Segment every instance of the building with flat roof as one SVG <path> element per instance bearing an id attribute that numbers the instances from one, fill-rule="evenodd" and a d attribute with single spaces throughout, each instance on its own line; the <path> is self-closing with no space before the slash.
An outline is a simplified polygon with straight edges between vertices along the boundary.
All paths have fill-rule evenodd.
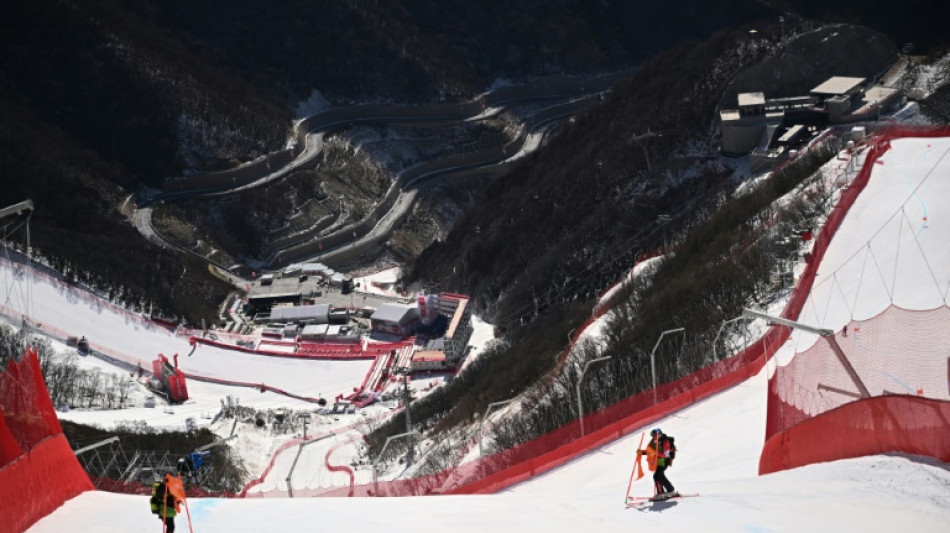
<path id="1" fill-rule="evenodd" d="M 446 364 L 452 368 L 460 365 L 466 354 L 469 341 L 473 332 L 473 327 L 471 323 L 471 313 L 470 296 L 444 292 L 439 295 L 438 302 L 438 308 L 439 312 L 449 318 L 449 324 L 444 337 L 444 350 L 446 357 Z"/>
<path id="2" fill-rule="evenodd" d="M 853 77 L 835 76 L 830 78 L 811 90 L 809 93 L 819 99 L 819 104 L 829 97 L 842 96 L 853 97 L 861 93 L 865 78 Z"/>
<path id="3" fill-rule="evenodd" d="M 737 95 L 738 105 L 738 110 L 741 115 L 759 114 L 764 113 L 765 109 L 766 99 L 764 93 L 760 92 L 753 92 L 749 93 L 740 93 Z"/>
<path id="4" fill-rule="evenodd" d="M 248 297 L 243 312 L 247 316 L 254 317 L 254 321 L 267 320 L 272 308 L 278 304 L 287 304 L 298 305 L 302 300 L 303 295 L 299 292 L 293 292 L 289 293 L 278 293 L 254 295 Z"/>
<path id="5" fill-rule="evenodd" d="M 868 86 L 865 78 L 841 76 L 834 76 L 815 87 L 807 95 L 770 99 L 760 92 L 741 93 L 737 95 L 737 109 L 724 109 L 720 111 L 721 138 L 721 152 L 728 155 L 743 155 L 751 152 L 750 167 L 753 171 L 781 162 L 797 149 L 796 143 L 805 143 L 807 134 L 816 132 L 829 124 L 842 124 L 879 119 L 882 111 L 894 108 L 901 99 L 901 90 L 872 85 Z"/>
<path id="6" fill-rule="evenodd" d="M 419 350 L 412 355 L 411 364 L 411 372 L 424 371 L 435 371 L 447 369 L 446 355 L 443 351 L 437 350 Z"/>
<path id="7" fill-rule="evenodd" d="M 413 334 L 421 322 L 419 313 L 417 307 L 403 304 L 393 303 L 385 303 L 380 305 L 370 317 L 372 330 L 381 333 L 400 336 L 404 337 Z"/>
<path id="8" fill-rule="evenodd" d="M 269 322 L 286 322 L 316 324 L 329 324 L 330 304 L 315 304 L 301 306 L 279 307 L 272 308 L 270 314 Z"/>
<path id="9" fill-rule="evenodd" d="M 359 335 L 351 326 L 324 324 L 314 324 L 303 327 L 299 334 L 298 339 L 302 341 L 329 342 L 339 343 L 346 342 L 358 343 L 360 339 Z"/>

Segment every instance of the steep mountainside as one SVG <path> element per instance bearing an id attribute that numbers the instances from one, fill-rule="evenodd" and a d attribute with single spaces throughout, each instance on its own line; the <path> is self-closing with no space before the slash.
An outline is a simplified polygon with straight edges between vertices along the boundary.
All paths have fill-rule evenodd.
<path id="1" fill-rule="evenodd" d="M 502 338 L 446 387 L 413 406 L 412 421 L 446 430 L 466 426 L 490 404 L 526 392 L 533 402 L 496 442 L 503 448 L 514 446 L 578 417 L 573 400 L 583 361 L 603 356 L 608 359 L 590 380 L 599 380 L 584 402 L 593 410 L 650 387 L 652 379 L 670 382 L 710 363 L 709 343 L 717 339 L 717 326 L 739 314 L 746 305 L 766 305 L 774 291 L 780 258 L 794 254 L 797 240 L 781 238 L 813 223 L 829 203 L 817 194 L 777 209 L 774 202 L 801 184 L 844 146 L 836 136 L 737 196 L 732 193 L 747 177 L 747 158 L 727 159 L 718 154 L 715 113 L 722 95 L 753 66 L 766 87 L 781 78 L 792 92 L 806 92 L 814 86 L 807 77 L 795 78 L 798 61 L 785 65 L 790 51 L 810 49 L 810 75 L 827 78 L 839 69 L 836 47 L 810 47 L 807 43 L 830 42 L 852 51 L 855 76 L 871 77 L 895 59 L 894 47 L 868 28 L 837 25 L 815 30 L 796 28 L 802 38 L 778 40 L 778 31 L 722 32 L 703 42 L 684 43 L 661 55 L 616 87 L 609 98 L 570 125 L 512 173 L 495 182 L 443 240 L 423 251 L 409 278 L 422 281 L 438 280 L 452 289 L 469 291 Z M 568 363 L 558 364 L 568 338 L 591 314 L 598 293 L 623 276 L 641 253 L 665 253 L 654 274 L 614 295 L 614 314 L 596 348 L 581 344 Z M 656 377 L 651 376 L 651 347 L 662 331 L 684 327 L 682 340 L 656 356 Z M 398 416 L 371 438 L 376 445 L 405 426 Z M 868 42 L 881 42 L 882 46 L 856 46 Z"/>
<path id="2" fill-rule="evenodd" d="M 826 22 L 843 22 L 864 25 L 886 34 L 900 47 L 909 46 L 909 51 L 922 53 L 949 45 L 946 27 L 946 20 L 941 16 L 940 3 L 929 0 L 904 0 L 900 2 L 855 0 L 795 0 L 791 1 L 772 2 L 775 7 L 784 7 L 810 19 Z"/>
<path id="3" fill-rule="evenodd" d="M 219 302 L 227 296 L 228 285 L 208 275 L 204 264 L 189 256 L 170 254 L 149 244 L 129 224 L 118 208 L 125 200 L 116 184 L 129 178 L 121 165 L 106 162 L 59 130 L 42 122 L 16 97 L 0 88 L 0 180 L 0 203 L 4 206 L 30 198 L 36 207 L 31 219 L 30 238 L 35 251 L 70 280 L 98 289 L 103 294 L 134 309 L 164 314 L 179 314 L 195 318 L 216 316 Z M 23 231 L 12 233 L 18 226 L 5 219 L 5 236 L 18 243 L 23 243 Z"/>
<path id="4" fill-rule="evenodd" d="M 48 233 L 38 232 L 34 244 L 41 253 L 69 264 L 89 279 L 105 276 L 94 272 L 99 259 L 120 246 L 134 252 L 148 246 L 131 232 L 117 210 L 130 192 L 157 185 L 163 178 L 233 166 L 285 145 L 294 104 L 321 90 L 334 104 L 368 101 L 417 102 L 456 101 L 481 92 L 497 81 L 552 73 L 591 74 L 639 64 L 684 39 L 705 38 L 720 28 L 778 19 L 779 10 L 758 0 L 730 0 L 713 4 L 694 0 L 660 3 L 567 0 L 522 2 L 434 0 L 312 2 L 301 0 L 277 3 L 242 0 L 221 3 L 208 0 L 40 0 L 10 3 L 0 21 L 0 111 L 12 120 L 3 124 L 1 203 L 8 204 L 30 197 L 37 201 Z M 536 205 L 546 205 L 547 195 L 580 196 L 575 212 L 551 209 L 523 220 L 514 210 L 534 213 L 528 202 L 508 207 L 509 229 L 473 221 L 468 227 L 503 234 L 542 223 L 551 228 L 559 227 L 550 217 L 571 216 L 584 228 L 570 231 L 571 241 L 549 228 L 547 261 L 535 267 L 563 277 L 604 248 L 592 238 L 620 214 L 637 228 L 665 206 L 654 201 L 647 209 L 631 212 L 626 205 L 600 200 L 649 192 L 651 183 L 666 183 L 659 161 L 674 138 L 643 134 L 677 128 L 679 138 L 705 139 L 708 109 L 696 109 L 719 84 L 685 76 L 676 79 L 654 67 L 591 116 L 627 118 L 587 131 L 588 120 L 578 121 L 553 148 L 524 166 L 536 179 L 519 185 Z M 150 270 L 128 262 L 117 264 L 123 280 L 115 292 L 129 295 L 128 284 L 144 288 L 141 297 L 155 301 L 169 299 L 157 287 L 174 286 L 182 276 L 199 284 L 212 283 L 201 268 Z M 647 101 L 655 92 L 664 117 L 648 117 L 642 109 L 629 116 L 609 109 L 628 100 Z M 617 178 L 641 174 L 644 150 L 659 162 L 656 169 L 634 185 Z M 489 277 L 480 284 L 489 304 L 509 288 Z M 584 192 L 598 191 L 589 201 L 559 176 L 571 168 Z M 589 139 L 632 137 L 633 144 L 589 146 Z M 474 275 L 487 273 L 476 261 L 465 279 L 449 278 L 447 284 L 469 284 Z M 680 60 L 682 64 L 717 61 L 712 52 Z M 76 214 L 105 217 L 97 223 L 76 224 Z M 99 241 L 93 253 L 73 244 L 85 239 Z M 587 296 L 600 282 L 585 283 L 573 293 Z M 600 276 L 629 262 L 618 257 Z M 702 172 L 720 177 L 725 172 L 713 165 Z M 787 30 L 796 24 L 794 14 L 785 13 Z M 193 305 L 177 308 L 177 313 L 194 313 Z M 559 260 L 555 248 L 576 260 Z M 593 174 L 601 174 L 597 187 L 590 187 Z M 865 5 L 869 12 L 884 13 L 879 6 Z M 691 195 L 684 180 L 678 194 Z M 767 24 L 755 24 L 762 36 Z M 531 289 L 517 297 L 531 299 Z M 621 173 L 604 166 L 625 167 Z M 440 273 L 422 270 L 421 277 Z"/>
<path id="5" fill-rule="evenodd" d="M 816 82 L 841 72 L 840 48 L 851 50 L 847 67 L 849 74 L 870 77 L 885 68 L 896 56 L 893 45 L 877 32 L 855 26 L 835 26 L 803 33 L 798 38 L 780 45 L 763 31 L 753 35 L 743 32 L 722 33 L 701 44 L 686 43 L 660 56 L 617 87 L 603 103 L 573 123 L 509 175 L 492 184 L 481 199 L 458 223 L 446 239 L 423 252 L 410 279 L 435 279 L 471 291 L 479 304 L 503 328 L 526 322 L 553 307 L 589 299 L 621 275 L 639 253 L 656 250 L 714 206 L 718 197 L 744 178 L 730 160 L 719 157 L 714 117 L 722 95 L 733 92 L 736 83 L 775 87 L 781 84 L 787 93 L 807 92 Z M 798 75 L 803 60 L 809 64 L 808 75 Z"/>
<path id="6" fill-rule="evenodd" d="M 829 75 L 848 76 L 868 78 L 879 75 L 897 58 L 897 51 L 894 43 L 882 33 L 860 26 L 831 24 L 818 31 L 806 31 L 784 46 L 769 60 L 753 66 L 741 72 L 724 92 L 719 108 L 735 108 L 737 104 L 737 93 L 761 90 L 769 99 L 803 95 L 827 79 Z M 840 53 L 845 49 L 849 53 Z"/>
<path id="7" fill-rule="evenodd" d="M 288 112 L 265 100 L 240 78 L 196 56 L 168 34 L 146 24 L 114 1 L 59 2 L 48 0 L 17 2 L 5 7 L 0 29 L 0 57 L 1 85 L 17 97 L 42 121 L 59 129 L 103 159 L 123 164 L 129 175 L 121 185 L 154 184 L 164 177 L 187 171 L 229 166 L 282 146 L 289 126 Z"/>
<path id="8" fill-rule="evenodd" d="M 560 73 L 587 74 L 615 70 L 637 64 L 681 40 L 708 36 L 712 31 L 777 16 L 776 10 L 752 0 L 728 0 L 714 4 L 698 1 L 660 2 L 592 2 L 584 0 L 471 1 L 461 0 L 353 0 L 334 2 L 292 0 L 275 4 L 253 0 L 237 0 L 224 3 L 211 0 L 129 1 L 125 3 L 143 18 L 180 36 L 189 46 L 222 63 L 232 65 L 247 78 L 288 103 L 304 99 L 316 88 L 336 103 L 362 99 L 428 102 L 442 98 L 454 99 L 481 92 L 497 78 L 523 79 L 543 74 Z"/>
<path id="9" fill-rule="evenodd" d="M 703 35 L 728 21 L 700 1 L 690 10 L 698 16 L 677 19 L 671 7 L 638 8 L 581 2 L 480 3 L 423 1 L 381 2 L 363 0 L 317 3 L 302 0 L 277 4 L 244 0 L 224 3 L 211 1 L 39 0 L 6 5 L 0 21 L 0 109 L 3 115 L 0 204 L 8 205 L 29 197 L 37 203 L 33 244 L 40 254 L 74 272 L 73 276 L 136 304 L 154 303 L 167 312 L 213 320 L 221 289 L 202 266 L 156 268 L 164 262 L 185 263 L 150 245 L 129 229 L 125 197 L 142 187 L 156 187 L 165 177 L 230 167 L 285 145 L 293 104 L 319 89 L 338 102 L 380 100 L 417 102 L 459 98 L 483 90 L 498 77 L 524 77 L 539 73 L 604 71 L 630 65 L 685 36 Z M 731 1 L 747 21 L 771 11 L 750 0 Z M 654 31 L 658 17 L 668 24 L 663 33 Z M 174 288 L 191 285 L 210 289 L 179 291 Z"/>

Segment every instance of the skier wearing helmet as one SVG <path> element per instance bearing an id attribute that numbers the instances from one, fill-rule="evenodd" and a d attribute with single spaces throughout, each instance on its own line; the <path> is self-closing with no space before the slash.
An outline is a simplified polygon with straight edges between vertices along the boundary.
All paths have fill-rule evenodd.
<path id="1" fill-rule="evenodd" d="M 637 453 L 647 455 L 648 464 L 654 472 L 653 476 L 656 493 L 655 499 L 659 500 L 674 497 L 678 495 L 673 486 L 666 476 L 665 471 L 672 466 L 672 461 L 675 456 L 676 449 L 674 445 L 674 439 L 664 434 L 661 429 L 657 428 L 651 431 L 651 440 L 647 445 L 646 449 L 637 451 Z"/>
<path id="2" fill-rule="evenodd" d="M 175 529 L 175 517 L 180 511 L 180 505 L 184 498 L 184 492 L 182 483 L 180 479 L 174 477 L 170 471 L 164 474 L 160 480 L 153 483 L 150 501 L 151 512 L 157 515 L 163 524 L 163 533 L 174 533 Z"/>

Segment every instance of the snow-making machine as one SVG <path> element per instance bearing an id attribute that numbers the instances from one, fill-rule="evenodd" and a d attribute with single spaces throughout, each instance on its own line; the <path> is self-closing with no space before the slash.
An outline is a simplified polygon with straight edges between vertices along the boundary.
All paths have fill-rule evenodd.
<path id="1" fill-rule="evenodd" d="M 169 403 L 182 403 L 188 399 L 188 395 L 185 375 L 178 367 L 178 353 L 173 356 L 174 366 L 163 354 L 159 354 L 158 358 L 152 362 L 153 377 L 149 382 L 150 388 L 166 396 Z"/>

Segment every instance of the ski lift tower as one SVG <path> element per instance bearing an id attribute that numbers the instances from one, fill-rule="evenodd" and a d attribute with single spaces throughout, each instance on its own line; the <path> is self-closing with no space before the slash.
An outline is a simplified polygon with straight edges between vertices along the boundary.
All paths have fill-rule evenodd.
<path id="1" fill-rule="evenodd" d="M 29 262 L 30 258 L 30 244 L 29 219 L 34 209 L 34 205 L 32 201 L 28 199 L 19 203 L 0 208 L 0 220 L 10 216 L 22 216 L 23 213 L 29 211 L 29 213 L 26 217 L 27 228 L 26 237 L 26 245 L 25 254 Z M 29 309 L 23 319 L 24 328 L 28 326 L 28 316 L 30 312 Z M 3 232 L 6 234 L 6 230 Z"/>
<path id="2" fill-rule="evenodd" d="M 30 199 L 6 207 L 0 208 L 0 220 L 9 216 L 20 216 L 25 212 L 29 211 L 30 215 L 26 215 L 28 220 L 34 209 L 34 204 Z M 29 230 L 27 230 L 27 234 L 26 255 L 29 256 L 29 249 L 30 245 L 29 240 Z"/>
<path id="3" fill-rule="evenodd" d="M 0 209 L 0 218 L 5 218 L 3 217 L 18 215 L 28 210 L 32 212 L 34 208 L 33 202 L 30 200 L 26 200 Z"/>

